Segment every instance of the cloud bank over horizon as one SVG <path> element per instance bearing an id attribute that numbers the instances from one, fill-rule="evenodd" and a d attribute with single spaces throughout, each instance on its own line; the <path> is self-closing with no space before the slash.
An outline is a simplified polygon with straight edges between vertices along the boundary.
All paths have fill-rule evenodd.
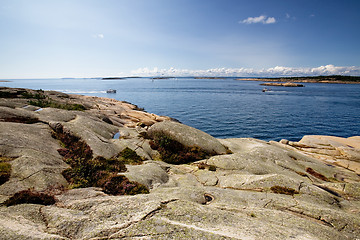
<path id="1" fill-rule="evenodd" d="M 165 69 L 161 69 L 156 67 L 151 69 L 146 67 L 131 71 L 131 75 L 136 76 L 146 77 L 151 76 L 176 76 L 180 77 L 193 76 L 224 77 L 265 77 L 300 76 L 307 76 L 330 75 L 339 75 L 360 76 L 360 66 L 342 66 L 326 65 L 312 68 L 290 67 L 277 66 L 275 67 L 265 69 L 243 68 L 216 68 L 204 70 L 195 70 L 171 68 Z"/>

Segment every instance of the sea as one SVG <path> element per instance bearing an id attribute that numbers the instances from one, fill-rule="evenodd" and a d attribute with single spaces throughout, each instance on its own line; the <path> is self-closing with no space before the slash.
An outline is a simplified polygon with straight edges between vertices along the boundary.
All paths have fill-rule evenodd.
<path id="1" fill-rule="evenodd" d="M 255 138 L 267 141 L 286 139 L 298 142 L 304 135 L 328 135 L 344 137 L 360 135 L 360 84 L 342 84 L 304 83 L 305 87 L 271 87 L 270 91 L 262 92 L 263 88 L 258 81 L 235 80 L 238 78 L 210 79 L 198 79 L 190 77 L 164 79 L 139 78 L 109 79 L 105 80 L 98 78 L 74 79 L 70 78 L 56 79 L 13 79 L 8 82 L 0 82 L 0 86 L 62 91 L 66 93 L 106 97 L 129 102 L 145 109 L 145 111 L 174 118 L 185 124 L 204 131 L 217 138 Z M 117 93 L 106 93 L 107 89 L 115 89 Z"/>

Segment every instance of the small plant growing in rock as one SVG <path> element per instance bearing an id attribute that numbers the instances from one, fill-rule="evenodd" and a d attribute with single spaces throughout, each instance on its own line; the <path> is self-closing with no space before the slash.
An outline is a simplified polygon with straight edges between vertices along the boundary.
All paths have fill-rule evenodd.
<path id="1" fill-rule="evenodd" d="M 25 92 L 21 93 L 22 97 L 28 99 L 33 99 L 28 102 L 30 105 L 37 106 L 43 108 L 48 107 L 61 109 L 83 111 L 87 109 L 84 106 L 80 104 L 64 103 L 57 102 L 45 95 L 43 90 L 39 89 L 41 90 L 36 90 L 36 93 L 34 94 L 30 92 Z"/>
<path id="2" fill-rule="evenodd" d="M 205 163 L 202 162 L 198 164 L 198 169 L 202 169 L 201 170 L 205 169 L 207 169 L 205 168 L 209 166 Z"/>
<path id="3" fill-rule="evenodd" d="M 213 165 L 209 165 L 209 171 L 216 171 L 217 168 L 215 168 L 217 167 Z"/>
<path id="4" fill-rule="evenodd" d="M 117 157 L 120 160 L 124 163 L 127 164 L 141 164 L 143 160 L 135 151 L 127 147 L 119 153 Z"/>
<path id="5" fill-rule="evenodd" d="M 14 194 L 13 196 L 6 201 L 4 203 L 5 206 L 10 206 L 20 204 L 30 203 L 32 204 L 51 205 L 56 203 L 54 196 L 39 192 L 35 191 L 28 190 L 24 190 Z"/>
<path id="6" fill-rule="evenodd" d="M 64 131 L 63 127 L 57 127 L 52 136 L 60 140 L 64 148 L 58 149 L 59 154 L 63 156 L 65 162 L 69 164 L 72 167 L 64 170 L 62 174 L 69 183 L 71 188 L 92 187 L 101 187 L 105 193 L 116 195 L 132 195 L 140 193 L 147 193 L 150 191 L 144 186 L 139 183 L 129 181 L 125 176 L 117 175 L 120 172 L 125 172 L 126 168 L 125 163 L 139 164 L 143 160 L 135 152 L 129 148 L 125 148 L 117 157 L 109 159 L 99 156 L 94 159 L 91 149 L 86 143 L 86 142 L 66 131 Z"/>
<path id="7" fill-rule="evenodd" d="M 110 178 L 108 180 L 104 185 L 104 192 L 108 194 L 117 195 L 130 195 L 141 194 L 145 194 L 149 193 L 149 191 L 147 187 L 137 182 L 133 182 L 129 181 L 129 179 L 122 175 L 118 175 Z"/>
<path id="8" fill-rule="evenodd" d="M 196 146 L 190 147 L 186 147 L 177 141 L 171 138 L 164 134 L 156 134 L 150 142 L 152 149 L 156 150 L 160 153 L 161 159 L 165 162 L 173 164 L 182 164 L 192 162 L 203 159 L 211 155 L 211 154 L 207 152 Z"/>
<path id="9" fill-rule="evenodd" d="M 44 91 L 40 89 L 41 90 L 36 90 L 36 93 L 34 94 L 30 92 L 26 92 L 28 91 L 21 93 L 21 94 L 23 98 L 32 99 L 44 99 L 47 97 L 44 95 Z"/>
<path id="10" fill-rule="evenodd" d="M 6 162 L 0 162 L 0 185 L 4 184 L 5 182 L 9 180 L 11 173 L 11 167 L 10 163 Z"/>
<path id="11" fill-rule="evenodd" d="M 299 192 L 294 189 L 286 187 L 278 186 L 277 185 L 272 187 L 271 186 L 270 190 L 275 193 L 279 194 L 283 194 L 290 195 L 298 194 Z"/>

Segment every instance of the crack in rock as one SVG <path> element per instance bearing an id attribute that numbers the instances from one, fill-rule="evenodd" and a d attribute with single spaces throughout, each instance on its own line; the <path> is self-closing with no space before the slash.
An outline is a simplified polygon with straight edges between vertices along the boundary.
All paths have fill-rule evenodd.
<path id="1" fill-rule="evenodd" d="M 174 202 L 180 200 L 178 199 L 172 199 L 165 201 L 161 201 L 159 205 L 155 208 L 141 216 L 135 216 L 131 219 L 128 221 L 119 225 L 118 226 L 111 229 L 113 231 L 115 230 L 116 232 L 112 234 L 108 237 L 110 239 L 114 237 L 117 238 L 118 235 L 122 233 L 120 232 L 123 231 L 126 229 L 139 222 L 147 219 L 150 218 L 160 211 L 161 209 L 165 208 L 168 203 Z"/>
<path id="2" fill-rule="evenodd" d="M 161 217 L 159 219 L 165 222 L 173 225 L 191 229 L 204 232 L 207 233 L 218 235 L 223 237 L 227 237 L 235 239 L 253 239 L 253 238 L 246 236 L 238 236 L 238 234 L 236 234 L 236 235 L 229 232 L 228 232 L 217 230 L 208 229 L 189 224 L 183 223 L 165 218 Z"/>

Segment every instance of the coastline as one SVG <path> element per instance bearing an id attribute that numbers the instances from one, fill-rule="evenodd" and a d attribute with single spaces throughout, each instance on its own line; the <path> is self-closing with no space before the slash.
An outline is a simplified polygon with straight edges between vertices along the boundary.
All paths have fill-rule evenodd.
<path id="1" fill-rule="evenodd" d="M 108 98 L 67 94 L 59 92 L 13 88 L 0 88 L 0 153 L 2 181 L 0 185 L 0 212 L 3 218 L 0 224 L 0 231 L 10 239 L 30 239 L 34 237 L 49 239 L 75 239 L 157 237 L 164 239 L 243 239 L 287 239 L 298 236 L 310 239 L 353 239 L 360 235 L 360 136 L 345 138 L 330 136 L 304 136 L 298 143 L 286 140 L 268 142 L 252 138 L 237 138 L 217 139 L 199 130 L 174 121 L 169 117 L 164 117 L 142 111 L 133 104 Z M 44 202 L 45 197 L 54 201 Z M 7 205 L 12 198 L 13 205 Z M 20 192 L 26 200 L 19 197 Z M 19 228 L 28 230 L 19 232 Z"/>
<path id="2" fill-rule="evenodd" d="M 332 80 L 318 80 L 310 78 L 248 78 L 240 79 L 242 78 L 238 78 L 235 80 L 244 81 L 252 81 L 271 82 L 285 82 L 304 83 L 317 83 L 336 84 L 360 84 L 360 81 L 352 81 Z"/>

